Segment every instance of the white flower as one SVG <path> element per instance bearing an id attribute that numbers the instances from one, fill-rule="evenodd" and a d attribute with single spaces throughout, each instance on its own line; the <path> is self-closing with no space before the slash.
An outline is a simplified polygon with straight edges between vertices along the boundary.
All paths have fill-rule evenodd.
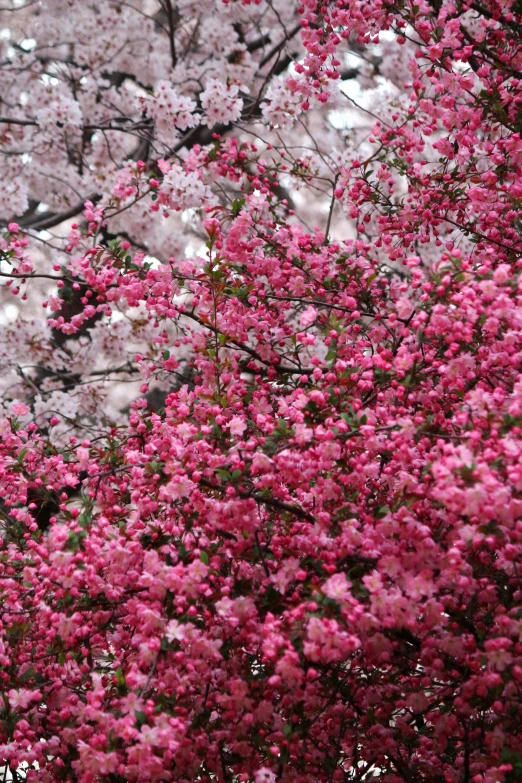
<path id="1" fill-rule="evenodd" d="M 183 210 L 193 208 L 201 208 L 210 197 L 210 192 L 201 180 L 196 172 L 185 172 L 183 168 L 177 164 L 173 164 L 169 171 L 165 175 L 161 187 L 160 192 L 166 196 L 169 207 L 176 210 Z"/>
<path id="2" fill-rule="evenodd" d="M 51 100 L 44 106 L 36 112 L 36 120 L 41 129 L 54 130 L 57 126 L 61 128 L 74 127 L 80 127 L 82 123 L 82 112 L 79 103 L 71 97 L 67 96 L 59 96 L 55 100 Z"/>
<path id="3" fill-rule="evenodd" d="M 240 87 L 236 84 L 226 84 L 215 78 L 211 78 L 207 84 L 205 90 L 201 94 L 201 102 L 202 106 L 205 111 L 205 119 L 208 125 L 213 125 L 217 123 L 221 123 L 225 124 L 236 121 L 240 118 L 243 105 L 243 101 L 238 95 Z"/>
<path id="4" fill-rule="evenodd" d="M 0 218 L 9 219 L 14 215 L 21 215 L 28 209 L 28 202 L 27 187 L 18 176 L 15 182 L 9 182 L 4 175 L 0 195 Z"/>
<path id="5" fill-rule="evenodd" d="M 283 79 L 272 79 L 266 93 L 266 99 L 261 105 L 261 110 L 264 117 L 271 125 L 283 128 L 290 127 L 294 122 L 296 118 L 302 111 L 300 105 L 302 102 L 302 97 L 297 93 L 293 92 L 288 88 Z"/>
<path id="6" fill-rule="evenodd" d="M 35 418 L 47 414 L 48 416 L 56 414 L 66 417 L 68 419 L 74 419 L 78 411 L 78 399 L 62 391 L 54 391 L 43 396 L 39 395 L 35 396 L 34 410 Z"/>
<path id="7" fill-rule="evenodd" d="M 157 85 L 153 95 L 148 95 L 139 99 L 140 106 L 145 110 L 146 114 L 154 119 L 157 136 L 159 140 L 167 145 L 172 145 L 179 136 L 179 131 L 185 131 L 199 124 L 199 118 L 195 112 L 197 106 L 195 101 L 191 98 L 180 94 L 167 82 L 162 80 Z"/>

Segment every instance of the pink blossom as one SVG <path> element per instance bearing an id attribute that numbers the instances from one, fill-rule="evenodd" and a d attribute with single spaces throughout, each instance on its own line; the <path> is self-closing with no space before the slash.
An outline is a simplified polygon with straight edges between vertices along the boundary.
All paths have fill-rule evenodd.
<path id="1" fill-rule="evenodd" d="M 376 775 L 381 783 L 500 783 L 518 779 L 522 702 L 522 304 L 522 260 L 521 3 L 486 0 L 472 4 L 343 0 L 105 3 L 47 0 L 14 4 L 3 16 L 0 231 L 0 538 L 2 725 L 1 765 L 34 782 L 333 783 Z"/>
<path id="2" fill-rule="evenodd" d="M 238 416 L 234 416 L 228 423 L 228 428 L 231 434 L 240 438 L 245 431 L 247 427 L 246 423 L 242 417 Z"/>

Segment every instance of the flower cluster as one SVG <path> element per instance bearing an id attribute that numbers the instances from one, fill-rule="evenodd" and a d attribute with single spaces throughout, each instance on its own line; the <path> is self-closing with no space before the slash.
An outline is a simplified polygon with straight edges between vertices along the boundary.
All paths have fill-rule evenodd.
<path id="1" fill-rule="evenodd" d="M 169 147 L 173 145 L 179 136 L 180 131 L 185 131 L 196 126 L 200 119 L 195 112 L 197 103 L 189 96 L 180 95 L 167 81 L 160 81 L 155 90 L 154 95 L 148 95 L 139 99 L 140 105 L 147 115 L 154 119 L 156 131 L 159 140 Z"/>
<path id="2" fill-rule="evenodd" d="M 206 85 L 205 89 L 201 94 L 201 103 L 204 110 L 204 119 L 209 126 L 219 123 L 226 124 L 235 122 L 240 118 L 243 105 L 243 99 L 238 96 L 239 92 L 239 85 L 232 83 L 226 84 L 216 78 L 211 78 Z"/>

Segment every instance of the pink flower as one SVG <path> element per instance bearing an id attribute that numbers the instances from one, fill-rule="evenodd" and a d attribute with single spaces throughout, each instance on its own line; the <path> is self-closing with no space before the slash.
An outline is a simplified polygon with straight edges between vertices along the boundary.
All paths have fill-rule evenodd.
<path id="1" fill-rule="evenodd" d="M 300 317 L 300 323 L 303 328 L 305 328 L 309 326 L 316 320 L 318 312 L 314 306 L 309 305 L 303 312 Z"/>
<path id="2" fill-rule="evenodd" d="M 162 490 L 162 496 L 171 500 L 178 500 L 189 496 L 195 486 L 194 482 L 190 480 L 187 476 L 183 475 L 181 476 L 176 476 L 168 482 L 168 483 Z"/>
<path id="3" fill-rule="evenodd" d="M 273 771 L 266 767 L 261 767 L 254 773 L 254 777 L 255 783 L 276 783 L 277 777 Z"/>
<path id="4" fill-rule="evenodd" d="M 41 692 L 37 690 L 32 691 L 27 689 L 18 689 L 20 690 L 11 689 L 8 693 L 9 702 L 11 709 L 15 711 L 20 710 L 25 710 L 33 701 L 37 701 L 42 698 Z"/>
<path id="5" fill-rule="evenodd" d="M 272 460 L 265 454 L 261 452 L 257 452 L 253 457 L 251 470 L 253 475 L 267 473 L 271 468 L 273 464 Z"/>
<path id="6" fill-rule="evenodd" d="M 342 600 L 348 597 L 351 583 L 347 580 L 345 574 L 335 574 L 327 580 L 323 585 L 322 589 L 325 595 L 334 600 Z"/>
<path id="7" fill-rule="evenodd" d="M 184 626 L 174 619 L 168 622 L 168 624 L 165 631 L 165 635 L 169 642 L 176 641 L 183 641 L 186 637 L 186 630 Z"/>
<path id="8" fill-rule="evenodd" d="M 231 434 L 238 437 L 241 437 L 247 428 L 247 425 L 243 418 L 239 416 L 235 416 L 228 422 L 227 426 Z"/>
<path id="9" fill-rule="evenodd" d="M 11 409 L 15 416 L 24 416 L 28 414 L 29 410 L 28 406 L 24 403 L 20 402 L 16 402 L 12 404 Z"/>

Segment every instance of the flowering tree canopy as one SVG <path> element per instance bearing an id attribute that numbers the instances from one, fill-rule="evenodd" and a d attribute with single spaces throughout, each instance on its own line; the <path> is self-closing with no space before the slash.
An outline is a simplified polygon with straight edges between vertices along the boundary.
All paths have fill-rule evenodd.
<path id="1" fill-rule="evenodd" d="M 4 0 L 0 13 L 0 221 L 0 364 L 0 764 L 7 778 L 34 782 L 323 783 L 513 783 L 522 777 L 522 4 L 517 0 Z"/>

